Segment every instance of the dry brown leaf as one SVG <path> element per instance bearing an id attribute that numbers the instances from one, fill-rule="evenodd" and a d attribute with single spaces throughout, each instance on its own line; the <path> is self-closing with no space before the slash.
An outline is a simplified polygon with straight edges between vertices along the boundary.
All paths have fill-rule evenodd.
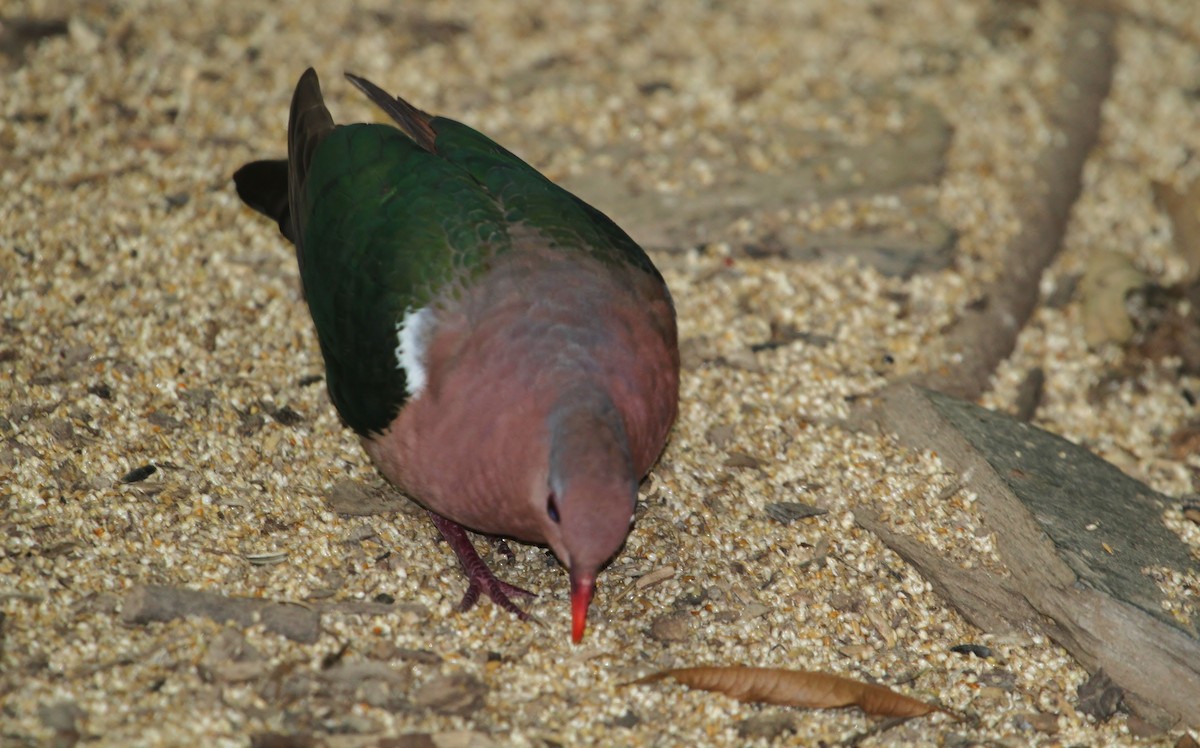
<path id="1" fill-rule="evenodd" d="M 927 715 L 935 711 L 951 714 L 940 707 L 927 704 L 884 687 L 822 672 L 740 666 L 683 668 L 661 671 L 636 680 L 634 684 L 652 683 L 669 678 L 689 687 L 721 693 L 741 701 L 807 708 L 837 708 L 855 706 L 872 715 L 907 718 Z"/>

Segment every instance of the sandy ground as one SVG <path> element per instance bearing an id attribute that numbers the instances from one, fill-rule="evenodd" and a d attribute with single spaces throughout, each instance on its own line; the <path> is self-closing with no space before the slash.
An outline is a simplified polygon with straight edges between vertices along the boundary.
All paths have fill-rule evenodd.
<path id="1" fill-rule="evenodd" d="M 905 564 L 854 522 L 854 506 L 868 504 L 927 527 L 930 541 L 971 551 L 965 563 L 990 564 L 995 549 L 935 455 L 903 453 L 891 439 L 846 429 L 851 401 L 895 377 L 943 365 L 941 334 L 1002 268 L 1032 157 L 1054 132 L 1040 103 L 1057 92 L 1056 44 L 1070 15 L 1062 2 L 638 2 L 275 3 L 35 2 L 5 2 L 2 17 L 68 18 L 68 31 L 0 58 L 0 526 L 5 530 L 0 562 L 0 743 L 23 746 L 85 739 L 101 745 L 243 745 L 256 733 L 330 736 L 330 744 L 375 745 L 377 737 L 432 732 L 443 745 L 726 745 L 852 741 L 875 725 L 858 711 L 802 711 L 754 706 L 672 686 L 621 686 L 660 667 L 735 663 L 825 670 L 885 684 L 973 716 L 973 723 L 929 716 L 866 738 L 867 743 L 1095 745 L 1177 741 L 1118 715 L 1102 725 L 1076 710 L 1076 688 L 1089 677 L 1062 649 L 1038 636 L 999 638 L 969 627 Z M 274 227 L 240 205 L 229 177 L 246 160 L 283 154 L 288 101 L 297 77 L 314 65 L 340 122 L 379 118 L 339 73 L 350 69 L 426 108 L 470 123 L 606 209 L 613 190 L 684 207 L 752 174 L 784 180 L 832 143 L 853 149 L 906 129 L 913 99 L 936 106 L 953 133 L 937 180 L 872 190 L 870 169 L 858 194 L 772 195 L 711 226 L 701 244 L 651 247 L 677 299 L 685 366 L 680 419 L 665 457 L 644 488 L 636 531 L 602 579 L 584 645 L 569 644 L 566 576 L 543 549 L 515 546 L 512 561 L 480 544 L 504 578 L 542 593 L 529 608 L 545 625 L 522 624 L 486 603 L 463 615 L 453 611 L 464 586 L 450 553 L 420 512 L 341 517 L 327 503 L 347 479 L 373 490 L 381 483 L 329 404 L 292 254 Z M 1200 19 L 1189 0 L 1128 3 L 1116 37 L 1121 61 L 1063 254 L 1042 280 L 1048 298 L 1099 249 L 1118 251 L 1157 283 L 1176 283 L 1188 272 L 1148 185 L 1154 180 L 1182 186 L 1200 177 Z M 1085 345 L 1081 305 L 1070 299 L 1037 312 L 984 404 L 1008 409 L 1027 370 L 1042 367 L 1048 380 L 1036 423 L 1085 445 L 1158 490 L 1178 497 L 1195 492 L 1200 457 L 1171 448 L 1169 436 L 1197 415 L 1184 392 L 1200 393 L 1197 377 L 1179 378 L 1169 360 L 1114 379 L 1119 348 Z M 916 201 L 956 232 L 951 265 L 903 279 L 855 262 L 754 258 L 742 250 L 763 223 L 800 234 L 898 221 Z M 332 606 L 316 644 L 298 644 L 254 626 L 244 633 L 198 618 L 146 625 L 122 624 L 123 595 L 143 583 Z M 829 513 L 785 524 L 767 514 L 773 502 L 817 504 Z M 750 349 L 790 325 L 810 337 L 764 351 Z M 391 600 L 396 612 L 367 617 L 336 603 Z M 989 660 L 949 651 L 968 642 L 991 647 Z M 158 471 L 135 484 L 120 477 L 152 462 Z"/>

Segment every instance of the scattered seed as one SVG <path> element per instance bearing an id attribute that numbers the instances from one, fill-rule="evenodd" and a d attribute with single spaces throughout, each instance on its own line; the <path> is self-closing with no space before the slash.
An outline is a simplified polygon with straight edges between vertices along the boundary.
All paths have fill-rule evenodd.
<path id="1" fill-rule="evenodd" d="M 304 421 L 304 416 L 285 404 L 285 406 L 271 412 L 271 416 L 279 423 L 285 426 L 294 426 Z"/>
<path id="2" fill-rule="evenodd" d="M 126 473 L 120 478 L 120 482 L 127 484 L 140 482 L 145 480 L 156 472 L 157 468 L 155 464 L 151 463 L 134 469 Z"/>
<path id="3" fill-rule="evenodd" d="M 278 564 L 284 562 L 287 558 L 289 554 L 285 551 L 277 551 L 275 552 L 269 552 L 253 554 L 243 554 L 243 558 L 253 565 L 260 566 L 264 566 Z"/>
<path id="4" fill-rule="evenodd" d="M 958 654 L 971 655 L 984 659 L 990 659 L 993 655 L 992 650 L 987 646 L 975 644 L 960 644 L 950 648 L 950 651 Z"/>
<path id="5" fill-rule="evenodd" d="M 729 454 L 723 464 L 727 468 L 745 468 L 756 469 L 761 467 L 761 461 L 757 458 L 751 455 L 741 452 L 734 451 Z"/>
<path id="6" fill-rule="evenodd" d="M 350 647 L 350 643 L 346 642 L 338 649 L 323 656 L 321 662 L 320 668 L 323 670 L 328 670 L 341 661 L 344 656 Z"/>
<path id="7" fill-rule="evenodd" d="M 661 567 L 642 576 L 636 580 L 635 585 L 636 589 L 644 589 L 654 585 L 658 584 L 674 577 L 677 569 L 673 566 L 669 565 Z"/>
<path id="8" fill-rule="evenodd" d="M 766 505 L 764 510 L 768 517 L 786 525 L 800 519 L 827 514 L 829 510 L 800 502 L 773 502 Z"/>
<path id="9" fill-rule="evenodd" d="M 674 90 L 674 86 L 669 81 L 661 80 L 652 80 L 637 85 L 638 90 L 642 95 L 649 96 L 660 91 L 664 91 L 669 92 Z"/>

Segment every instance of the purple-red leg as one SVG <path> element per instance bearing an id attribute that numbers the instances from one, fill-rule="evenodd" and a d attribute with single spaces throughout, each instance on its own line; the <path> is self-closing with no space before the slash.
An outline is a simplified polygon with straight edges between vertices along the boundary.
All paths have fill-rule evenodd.
<path id="1" fill-rule="evenodd" d="M 433 512 L 429 512 L 432 521 L 455 553 L 468 579 L 469 586 L 458 607 L 459 611 L 467 611 L 476 603 L 481 593 L 487 595 L 495 604 L 512 613 L 522 620 L 529 620 L 530 616 L 510 600 L 510 595 L 519 595 L 535 597 L 535 593 L 502 581 L 497 578 L 477 553 L 466 531 L 461 525 Z"/>

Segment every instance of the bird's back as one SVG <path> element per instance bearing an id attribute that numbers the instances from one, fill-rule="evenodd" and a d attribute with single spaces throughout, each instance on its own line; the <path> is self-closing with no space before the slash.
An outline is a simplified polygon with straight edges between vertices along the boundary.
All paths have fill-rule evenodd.
<path id="1" fill-rule="evenodd" d="M 315 77 L 298 85 L 294 106 L 290 134 L 291 204 L 303 285 L 325 357 L 330 394 L 343 420 L 363 436 L 383 432 L 412 394 L 415 372 L 406 370 L 397 356 L 404 320 L 433 305 L 453 306 L 469 288 L 488 283 L 488 276 L 506 253 L 536 245 L 538 252 L 560 258 L 545 267 L 577 264 L 580 284 L 600 277 L 596 286 L 632 283 L 628 303 L 645 305 L 654 325 L 674 349 L 674 312 L 663 280 L 641 248 L 607 217 L 549 180 L 513 154 L 471 128 L 449 119 L 430 117 L 359 79 L 351 78 L 406 129 L 370 123 L 328 128 L 328 118 L 312 105 Z"/>
<path id="2" fill-rule="evenodd" d="M 291 103 L 287 161 L 255 161 L 234 174 L 238 193 L 248 205 L 273 218 L 297 250 L 304 292 L 317 330 L 332 401 L 385 477 L 427 507 L 470 578 L 463 610 L 484 593 L 503 608 L 525 616 L 509 597 L 524 591 L 501 582 L 485 567 L 462 527 L 547 544 L 568 568 L 571 585 L 572 639 L 581 640 L 598 572 L 625 541 L 632 519 L 638 483 L 662 450 L 677 412 L 679 365 L 674 309 L 666 284 L 645 253 L 605 215 L 555 185 L 504 148 L 465 125 L 426 114 L 359 77 L 346 76 L 398 125 L 335 125 L 323 101 L 316 74 L 310 69 L 301 76 Z"/>

